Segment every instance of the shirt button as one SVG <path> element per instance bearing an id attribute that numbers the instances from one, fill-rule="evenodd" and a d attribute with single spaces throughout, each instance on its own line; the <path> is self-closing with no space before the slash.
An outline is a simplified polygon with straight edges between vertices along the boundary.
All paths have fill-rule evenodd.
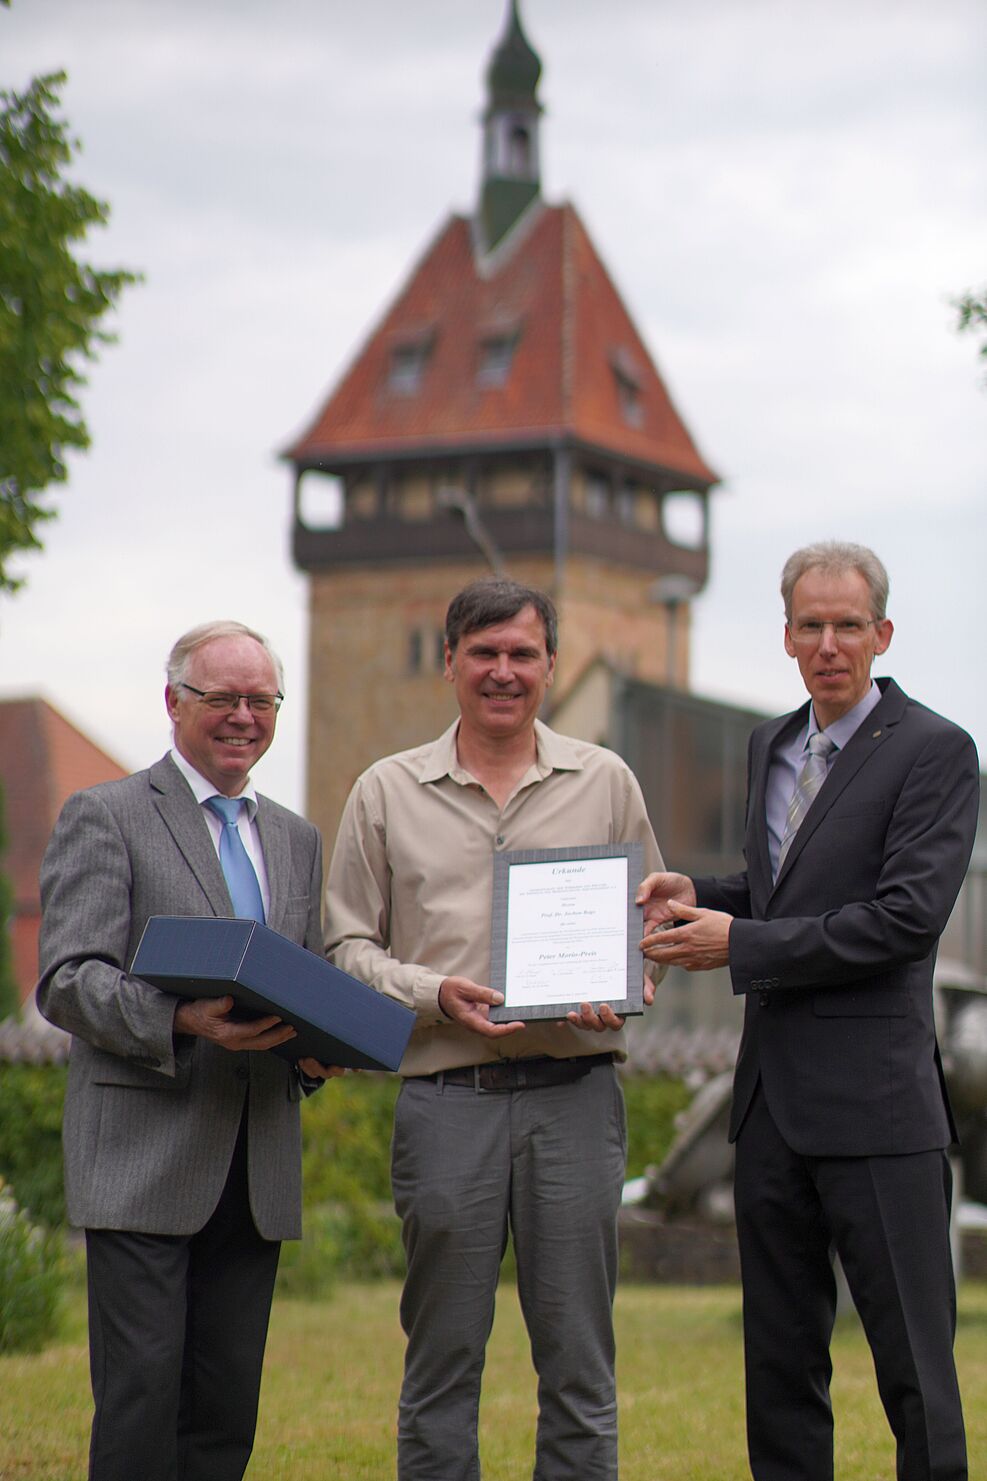
<path id="1" fill-rule="evenodd" d="M 496 847 L 503 847 L 505 841 L 503 835 L 498 834 L 495 839 Z"/>

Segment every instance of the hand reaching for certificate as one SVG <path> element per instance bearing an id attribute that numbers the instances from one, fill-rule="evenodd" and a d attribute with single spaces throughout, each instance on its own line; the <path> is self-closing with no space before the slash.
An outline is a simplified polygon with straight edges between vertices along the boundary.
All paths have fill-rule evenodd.
<path id="1" fill-rule="evenodd" d="M 689 971 L 703 971 L 727 965 L 729 961 L 729 933 L 733 917 L 724 912 L 697 908 L 694 884 L 687 876 L 674 873 L 655 873 L 648 876 L 637 889 L 636 902 L 644 905 L 645 935 L 640 944 L 643 954 L 659 965 L 681 967 Z"/>

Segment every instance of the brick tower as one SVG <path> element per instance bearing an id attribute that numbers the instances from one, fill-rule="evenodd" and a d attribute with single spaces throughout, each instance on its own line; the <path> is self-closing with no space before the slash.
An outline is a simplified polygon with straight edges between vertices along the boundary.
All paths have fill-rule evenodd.
<path id="1" fill-rule="evenodd" d="M 448 218 L 312 423 L 284 454 L 295 470 L 293 552 L 297 564 L 310 578 L 310 704 L 308 742 L 308 813 L 330 845 L 352 780 L 374 759 L 437 734 L 455 713 L 451 690 L 442 677 L 442 626 L 447 601 L 462 584 L 495 568 L 552 592 L 561 616 L 561 646 L 553 697 L 556 704 L 597 656 L 645 681 L 688 685 L 688 601 L 704 584 L 708 568 L 708 495 L 717 478 L 697 450 L 574 206 L 545 204 L 540 194 L 538 82 L 542 65 L 522 30 L 517 0 L 511 0 L 504 32 L 488 65 L 481 188 L 474 216 Z M 304 517 L 301 482 L 315 476 L 336 480 L 340 513 L 332 527 L 314 528 Z M 697 536 L 687 547 L 667 537 L 665 513 L 670 495 L 697 503 Z"/>

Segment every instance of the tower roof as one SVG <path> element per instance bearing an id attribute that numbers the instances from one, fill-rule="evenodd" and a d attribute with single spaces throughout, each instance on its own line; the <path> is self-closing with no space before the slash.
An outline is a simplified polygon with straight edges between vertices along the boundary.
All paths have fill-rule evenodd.
<path id="1" fill-rule="evenodd" d="M 555 207 L 537 206 L 492 257 L 479 256 L 469 221 L 455 215 L 447 221 L 308 429 L 284 454 L 301 469 L 321 468 L 327 471 L 386 456 L 412 456 L 575 442 L 680 479 L 682 487 L 707 489 L 718 477 L 699 453 L 576 210 L 568 204 Z M 491 347 L 499 344 L 508 369 L 499 379 L 483 373 Z M 395 374 L 403 355 L 417 360 L 417 380 Z"/>
<path id="2" fill-rule="evenodd" d="M 511 0 L 505 31 L 492 56 L 486 74 L 491 106 L 520 101 L 533 101 L 541 72 L 541 61 L 523 32 L 516 0 Z"/>

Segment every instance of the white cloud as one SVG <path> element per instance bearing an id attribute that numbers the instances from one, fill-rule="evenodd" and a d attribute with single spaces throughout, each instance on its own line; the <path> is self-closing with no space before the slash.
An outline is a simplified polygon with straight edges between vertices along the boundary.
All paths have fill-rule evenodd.
<path id="1" fill-rule="evenodd" d="M 987 21 L 978 0 L 609 0 L 603 21 L 597 0 L 522 0 L 526 29 L 543 58 L 543 172 L 547 197 L 573 199 L 638 321 L 702 451 L 728 481 L 715 503 L 713 579 L 696 606 L 694 679 L 699 689 L 777 709 L 798 701 L 798 686 L 780 645 L 776 574 L 794 544 L 840 534 L 876 545 L 891 569 L 897 631 L 892 658 L 904 685 L 967 724 L 987 744 L 987 700 L 969 675 L 966 636 L 984 628 L 983 396 L 973 341 L 956 337 L 947 298 L 982 280 L 987 248 L 982 202 L 985 119 L 981 72 Z M 468 209 L 476 195 L 484 66 L 505 18 L 503 0 L 367 0 L 359 8 L 334 0 L 86 0 L 17 1 L 0 19 L 4 85 L 22 87 L 32 73 L 66 66 L 65 113 L 85 145 L 77 177 L 112 204 L 111 228 L 91 239 L 91 256 L 144 269 L 148 281 L 125 296 L 118 317 L 122 342 L 104 353 L 83 401 L 95 444 L 54 497 L 61 519 L 46 530 L 46 554 L 22 561 L 31 585 L 0 609 L 0 688 L 45 693 L 129 764 L 144 763 L 168 741 L 160 695 L 164 652 L 181 628 L 210 615 L 238 615 L 269 632 L 288 663 L 289 695 L 261 785 L 297 806 L 302 800 L 306 584 L 289 563 L 291 474 L 275 455 L 310 418 L 450 209 Z"/>

